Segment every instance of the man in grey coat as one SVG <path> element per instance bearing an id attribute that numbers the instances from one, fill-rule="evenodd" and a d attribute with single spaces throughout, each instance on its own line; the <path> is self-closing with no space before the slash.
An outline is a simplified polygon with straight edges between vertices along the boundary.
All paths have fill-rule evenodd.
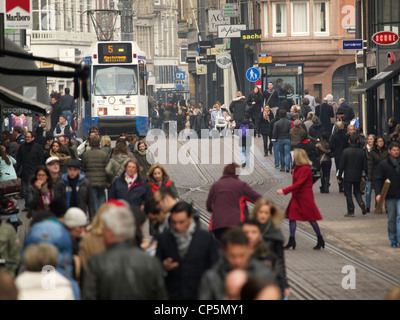
<path id="1" fill-rule="evenodd" d="M 102 215 L 102 219 L 105 225 L 104 234 L 104 239 L 107 247 L 106 251 L 92 257 L 89 261 L 84 280 L 82 298 L 85 300 L 165 300 L 167 296 L 164 279 L 162 266 L 158 259 L 149 255 L 134 244 L 136 225 L 134 217 L 128 208 L 122 207 L 114 207 Z"/>
<path id="2" fill-rule="evenodd" d="M 86 178 L 90 181 L 92 189 L 95 211 L 97 212 L 98 208 L 104 203 L 106 199 L 105 194 L 105 189 L 107 185 L 107 175 L 105 169 L 109 161 L 109 158 L 107 153 L 100 149 L 100 140 L 99 136 L 94 136 L 89 143 L 91 149 L 84 153 L 82 157 L 82 169 L 86 174 Z"/>

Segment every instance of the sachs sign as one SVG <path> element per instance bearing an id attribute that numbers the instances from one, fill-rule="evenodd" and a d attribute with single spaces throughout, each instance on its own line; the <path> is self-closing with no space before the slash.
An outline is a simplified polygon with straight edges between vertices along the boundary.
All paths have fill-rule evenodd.
<path id="1" fill-rule="evenodd" d="M 399 36 L 396 33 L 388 31 L 382 31 L 374 34 L 372 37 L 373 42 L 379 45 L 390 45 L 394 44 L 399 40 Z"/>

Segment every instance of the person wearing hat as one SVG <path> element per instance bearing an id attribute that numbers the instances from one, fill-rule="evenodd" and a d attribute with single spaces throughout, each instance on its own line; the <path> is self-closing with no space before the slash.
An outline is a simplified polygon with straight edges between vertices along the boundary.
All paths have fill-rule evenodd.
<path id="1" fill-rule="evenodd" d="M 60 159 L 56 156 L 52 156 L 48 158 L 47 157 L 46 163 L 45 161 L 46 166 L 50 173 L 50 175 L 53 181 L 53 183 L 56 183 L 61 181 L 60 168 Z"/>
<path id="2" fill-rule="evenodd" d="M 95 214 L 94 202 L 93 198 L 91 185 L 84 172 L 81 171 L 81 165 L 79 160 L 73 159 L 68 162 L 67 167 L 67 173 L 62 175 L 62 182 L 63 190 L 65 190 L 65 197 L 66 203 L 68 207 L 77 207 L 83 210 L 88 216 L 91 221 Z"/>
<path id="3" fill-rule="evenodd" d="M 82 209 L 75 207 L 70 207 L 66 212 L 64 216 L 64 224 L 69 232 L 73 241 L 73 255 L 77 255 L 79 247 L 79 242 L 85 230 L 85 228 L 88 224 L 88 220 L 86 214 Z"/>

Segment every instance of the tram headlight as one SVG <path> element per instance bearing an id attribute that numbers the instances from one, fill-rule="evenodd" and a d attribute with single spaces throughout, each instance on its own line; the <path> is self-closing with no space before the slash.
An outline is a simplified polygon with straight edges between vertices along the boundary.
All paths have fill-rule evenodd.
<path id="1" fill-rule="evenodd" d="M 126 115 L 132 115 L 130 116 L 136 115 L 136 112 L 134 107 L 126 107 Z"/>
<path id="2" fill-rule="evenodd" d="M 101 116 L 107 115 L 107 108 L 99 108 L 98 115 Z"/>

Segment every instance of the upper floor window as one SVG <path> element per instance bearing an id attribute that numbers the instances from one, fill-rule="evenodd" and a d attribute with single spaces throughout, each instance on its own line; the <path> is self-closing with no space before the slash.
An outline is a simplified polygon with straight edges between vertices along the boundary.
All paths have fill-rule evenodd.
<path id="1" fill-rule="evenodd" d="M 292 2 L 291 5 L 291 27 L 292 35 L 309 35 L 309 2 Z"/>
<path id="2" fill-rule="evenodd" d="M 180 63 L 185 64 L 186 64 L 186 60 L 188 48 L 188 45 L 186 44 L 182 44 L 180 47 Z"/>
<path id="3" fill-rule="evenodd" d="M 278 2 L 277 3 L 273 3 L 272 10 L 273 8 L 273 13 L 272 11 L 273 17 L 272 16 L 273 23 L 273 35 L 276 36 L 286 36 L 287 32 L 287 12 L 286 3 L 282 3 Z"/>
<path id="4" fill-rule="evenodd" d="M 329 33 L 329 2 L 325 1 L 315 1 L 314 4 L 313 16 L 314 32 L 315 35 L 328 35 Z"/>

